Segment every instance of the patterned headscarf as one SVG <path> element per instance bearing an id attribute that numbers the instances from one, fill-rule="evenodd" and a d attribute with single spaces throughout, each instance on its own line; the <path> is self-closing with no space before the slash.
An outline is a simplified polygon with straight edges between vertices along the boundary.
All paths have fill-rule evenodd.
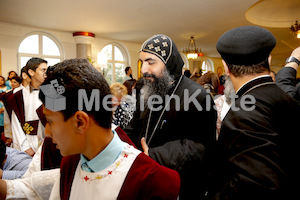
<path id="1" fill-rule="evenodd" d="M 178 50 L 175 44 L 168 36 L 160 34 L 151 37 L 144 42 L 140 50 L 141 51 L 153 54 L 160 58 L 166 66 L 167 70 L 169 71 L 170 75 L 173 75 L 175 79 L 179 77 L 182 73 L 182 68 L 184 64 L 184 63 Z"/>

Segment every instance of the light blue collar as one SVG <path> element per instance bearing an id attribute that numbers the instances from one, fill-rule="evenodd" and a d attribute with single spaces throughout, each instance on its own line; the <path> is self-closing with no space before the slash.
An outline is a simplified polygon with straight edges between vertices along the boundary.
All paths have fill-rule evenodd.
<path id="1" fill-rule="evenodd" d="M 81 153 L 81 166 L 82 170 L 89 172 L 98 172 L 103 170 L 110 166 L 118 158 L 122 151 L 125 145 L 118 136 L 118 134 L 113 131 L 114 135 L 114 136 L 112 140 L 104 150 L 91 160 L 86 159 Z"/>

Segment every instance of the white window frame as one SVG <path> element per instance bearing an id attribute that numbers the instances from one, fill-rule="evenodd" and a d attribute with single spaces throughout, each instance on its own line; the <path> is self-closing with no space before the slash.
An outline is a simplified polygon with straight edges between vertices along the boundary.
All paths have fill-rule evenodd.
<path id="1" fill-rule="evenodd" d="M 186 55 L 182 53 L 179 54 L 181 55 L 183 62 L 184 60 L 184 65 L 182 69 L 184 71 L 185 70 L 189 70 L 190 69 L 189 64 L 189 63 L 188 59 Z"/>
<path id="2" fill-rule="evenodd" d="M 204 74 L 209 71 L 215 72 L 213 71 L 215 71 L 214 69 L 214 65 L 213 61 L 209 58 L 206 59 L 206 60 L 202 62 L 202 67 L 201 65 L 202 73 Z M 209 63 L 209 65 L 205 64 L 208 63 Z M 207 67 L 208 66 L 210 67 Z"/>
<path id="3" fill-rule="evenodd" d="M 52 35 L 46 32 L 40 31 L 33 31 L 35 32 L 31 32 L 23 36 L 18 46 L 18 71 L 25 66 L 21 66 L 21 57 L 38 57 L 43 59 L 48 58 L 60 59 L 62 62 L 64 59 L 64 52 L 63 48 L 58 39 L 57 39 Z M 38 54 L 24 53 L 20 53 L 19 50 L 21 43 L 28 37 L 33 35 L 38 35 L 39 41 L 39 50 Z M 42 40 L 43 36 L 46 36 L 50 38 L 57 46 L 59 50 L 60 54 L 60 56 L 56 56 L 43 54 L 43 42 Z"/>
<path id="4" fill-rule="evenodd" d="M 116 64 L 124 64 L 126 68 L 126 66 L 130 66 L 130 58 L 129 53 L 126 47 L 119 43 L 113 42 L 107 44 L 101 49 L 100 53 L 106 46 L 111 45 L 112 45 L 112 58 L 111 60 L 107 60 L 107 64 L 110 63 L 112 63 L 112 83 L 115 83 L 116 81 L 116 73 L 115 75 L 116 69 Z M 120 51 L 121 52 L 124 59 L 124 61 L 119 61 L 115 60 L 115 47 L 117 47 Z M 124 73 L 125 75 L 125 72 Z"/>

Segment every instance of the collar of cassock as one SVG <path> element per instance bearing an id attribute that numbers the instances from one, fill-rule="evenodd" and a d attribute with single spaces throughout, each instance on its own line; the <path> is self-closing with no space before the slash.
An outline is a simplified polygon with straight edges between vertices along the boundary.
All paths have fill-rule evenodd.
<path id="1" fill-rule="evenodd" d="M 113 130 L 114 136 L 112 140 L 104 150 L 91 160 L 89 160 L 84 156 L 81 154 L 81 169 L 87 172 L 97 172 L 101 171 L 105 169 L 114 163 L 121 153 L 124 147 L 125 143 L 121 141 L 121 140 L 115 132 Z"/>
<path id="2" fill-rule="evenodd" d="M 247 93 L 251 90 L 257 87 L 267 84 L 275 84 L 272 79 L 270 75 L 264 75 L 257 77 L 247 82 L 243 85 L 237 90 L 236 95 L 241 96 Z"/>

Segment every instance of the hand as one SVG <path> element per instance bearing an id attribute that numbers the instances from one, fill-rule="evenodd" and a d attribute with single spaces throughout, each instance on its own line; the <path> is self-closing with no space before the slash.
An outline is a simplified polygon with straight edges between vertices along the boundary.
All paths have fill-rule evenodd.
<path id="1" fill-rule="evenodd" d="M 295 49 L 294 49 L 291 55 L 293 57 L 298 58 L 296 59 L 300 60 L 300 47 L 299 47 Z"/>
<path id="2" fill-rule="evenodd" d="M 29 150 L 28 148 L 25 152 L 32 157 L 33 157 L 35 153 L 32 149 L 31 147 Z"/>
<path id="3" fill-rule="evenodd" d="M 295 57 L 296 59 L 300 60 L 300 47 L 299 47 L 295 49 L 294 49 L 291 55 L 291 57 Z M 299 66 L 298 65 L 297 63 L 293 62 L 286 64 L 285 67 L 291 67 L 295 69 L 297 71 Z"/>
<path id="4" fill-rule="evenodd" d="M 148 154 L 149 148 L 146 142 L 146 139 L 143 137 L 141 140 L 141 145 L 144 152 L 147 156 L 149 156 L 149 152 Z"/>

